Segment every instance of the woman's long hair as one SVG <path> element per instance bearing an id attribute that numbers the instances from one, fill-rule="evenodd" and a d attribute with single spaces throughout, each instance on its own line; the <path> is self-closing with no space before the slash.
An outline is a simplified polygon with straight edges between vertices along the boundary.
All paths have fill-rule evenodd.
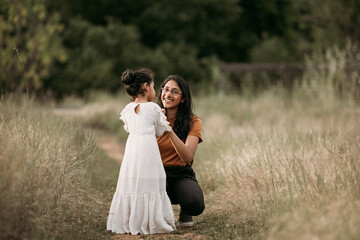
<path id="1" fill-rule="evenodd" d="M 185 99 L 183 102 L 180 102 L 177 113 L 176 118 L 173 125 L 173 130 L 175 133 L 181 140 L 185 141 L 188 134 L 190 130 L 190 125 L 193 117 L 192 104 L 190 89 L 186 81 L 181 77 L 177 75 L 169 75 L 164 81 L 161 85 L 162 89 L 168 81 L 173 80 L 177 83 L 182 93 L 182 98 Z M 160 88 L 160 93 L 158 99 L 158 104 L 159 104 L 161 108 L 164 108 L 161 97 L 162 93 L 162 91 Z"/>

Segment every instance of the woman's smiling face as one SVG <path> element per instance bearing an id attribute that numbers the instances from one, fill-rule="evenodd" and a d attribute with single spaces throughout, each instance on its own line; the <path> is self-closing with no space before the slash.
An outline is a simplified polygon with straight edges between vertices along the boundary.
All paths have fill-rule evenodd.
<path id="1" fill-rule="evenodd" d="M 182 96 L 181 90 L 176 81 L 172 80 L 169 80 L 164 86 L 162 89 L 161 96 L 161 100 L 163 105 L 165 109 L 176 108 L 178 107 L 180 103 L 184 101 L 184 100 Z"/>

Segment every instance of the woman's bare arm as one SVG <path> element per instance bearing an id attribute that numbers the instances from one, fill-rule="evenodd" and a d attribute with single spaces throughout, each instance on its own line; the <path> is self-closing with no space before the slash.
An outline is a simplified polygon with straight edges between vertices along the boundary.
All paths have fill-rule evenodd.
<path id="1" fill-rule="evenodd" d="M 185 163 L 189 163 L 193 160 L 199 141 L 199 137 L 192 135 L 188 135 L 184 144 L 174 132 L 172 129 L 170 132 L 166 132 L 168 135 L 177 153 L 180 157 Z"/>

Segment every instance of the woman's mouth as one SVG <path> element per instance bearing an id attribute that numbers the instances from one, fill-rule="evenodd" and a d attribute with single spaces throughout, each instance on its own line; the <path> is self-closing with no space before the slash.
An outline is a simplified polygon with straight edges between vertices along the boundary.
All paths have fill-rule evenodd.
<path id="1" fill-rule="evenodd" d="M 164 98 L 163 100 L 166 102 L 173 102 L 173 100 L 172 99 Z"/>

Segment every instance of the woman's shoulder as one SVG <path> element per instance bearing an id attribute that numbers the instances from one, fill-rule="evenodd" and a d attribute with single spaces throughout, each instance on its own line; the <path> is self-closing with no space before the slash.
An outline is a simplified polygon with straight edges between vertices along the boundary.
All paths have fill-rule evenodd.
<path id="1" fill-rule="evenodd" d="M 197 115 L 193 114 L 189 133 L 187 134 L 189 135 L 193 135 L 199 137 L 199 142 L 200 144 L 203 140 L 202 139 L 202 124 L 200 119 Z"/>
<path id="2" fill-rule="evenodd" d="M 197 115 L 193 114 L 192 117 L 191 124 L 195 124 L 193 123 L 197 124 L 200 124 L 201 126 L 201 120 Z"/>
<path id="3" fill-rule="evenodd" d="M 202 123 L 200 118 L 197 115 L 193 114 L 192 119 L 190 123 L 190 131 L 201 131 L 202 127 Z"/>

